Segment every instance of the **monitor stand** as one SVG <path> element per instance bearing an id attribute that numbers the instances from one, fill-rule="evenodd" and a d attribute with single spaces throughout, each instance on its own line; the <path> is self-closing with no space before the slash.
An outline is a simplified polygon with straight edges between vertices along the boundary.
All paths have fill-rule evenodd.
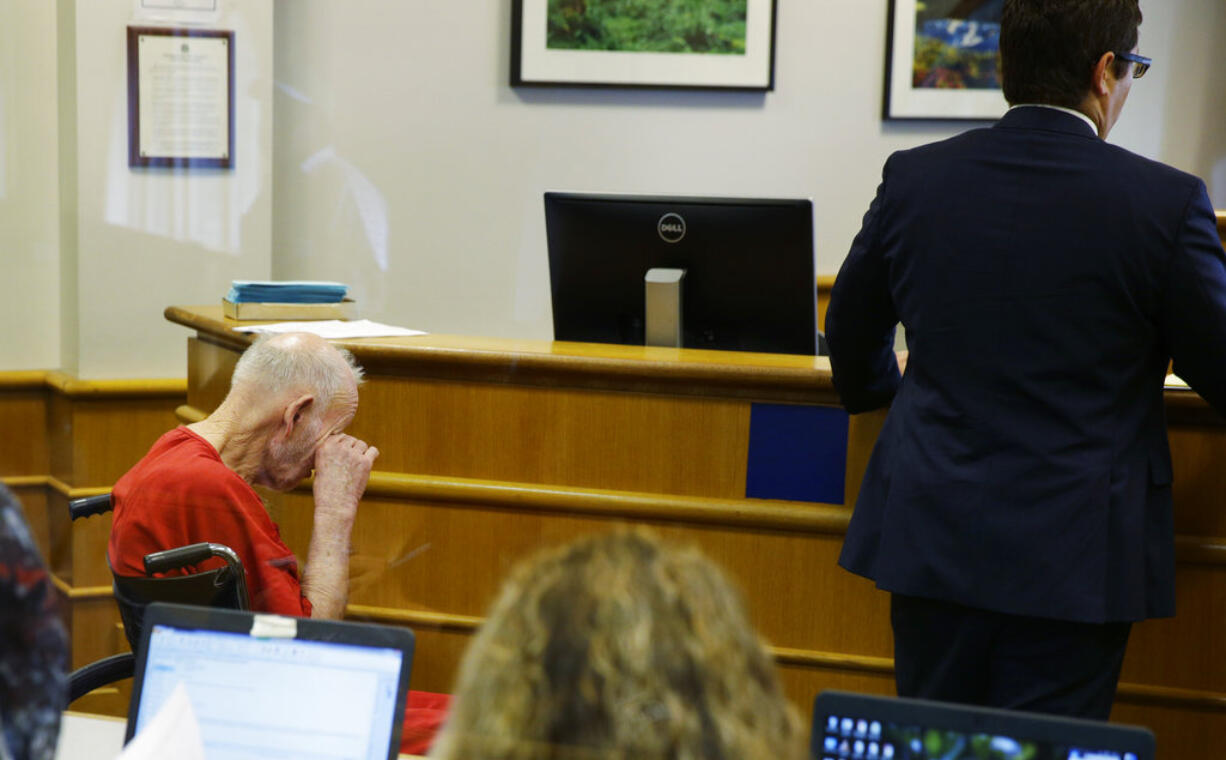
<path id="1" fill-rule="evenodd" d="M 650 346 L 681 347 L 683 330 L 682 319 L 682 283 L 686 274 L 686 269 L 660 268 L 650 268 L 644 277 L 645 291 L 645 343 Z"/>

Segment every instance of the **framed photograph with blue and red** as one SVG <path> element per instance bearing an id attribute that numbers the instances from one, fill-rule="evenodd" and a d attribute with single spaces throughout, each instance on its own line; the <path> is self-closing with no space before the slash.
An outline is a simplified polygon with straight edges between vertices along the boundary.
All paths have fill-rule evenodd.
<path id="1" fill-rule="evenodd" d="M 510 86 L 573 86 L 766 91 L 774 88 L 775 0 L 512 0 Z"/>
<path id="2" fill-rule="evenodd" d="M 888 14 L 887 47 L 883 115 L 885 119 L 995 120 L 1002 116 L 1008 107 L 1001 90 L 999 71 L 1000 21 L 1004 0 L 891 0 Z"/>

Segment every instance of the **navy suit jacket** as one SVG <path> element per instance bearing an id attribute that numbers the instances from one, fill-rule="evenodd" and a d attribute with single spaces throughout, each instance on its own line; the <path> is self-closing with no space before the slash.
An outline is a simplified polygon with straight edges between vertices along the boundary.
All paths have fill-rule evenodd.
<path id="1" fill-rule="evenodd" d="M 1174 614 L 1174 553 L 1170 463 L 1162 389 L 1167 362 L 1218 410 L 1226 410 L 1226 260 L 1204 184 L 1197 178 L 1101 141 L 1083 120 L 1052 108 L 1014 108 L 997 125 L 890 156 L 875 198 L 834 285 L 825 324 L 836 388 L 850 413 L 891 405 L 866 472 L 839 563 L 890 591 L 1014 614 L 1090 622 L 1135 620 Z M 901 377 L 892 348 L 895 323 L 904 325 L 910 354 Z"/>

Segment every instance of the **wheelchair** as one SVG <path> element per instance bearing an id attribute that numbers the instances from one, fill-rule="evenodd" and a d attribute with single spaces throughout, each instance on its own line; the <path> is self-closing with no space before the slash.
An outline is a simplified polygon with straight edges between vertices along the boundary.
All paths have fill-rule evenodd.
<path id="1" fill-rule="evenodd" d="M 154 601 L 244 610 L 250 609 L 250 602 L 241 560 L 231 548 L 221 544 L 202 542 L 148 554 L 143 559 L 146 577 L 117 575 L 112 568 L 113 590 L 131 652 L 117 654 L 86 665 L 72 672 L 69 681 L 69 703 L 103 686 L 131 677 L 134 671 L 135 655 L 140 645 L 145 607 Z M 111 493 L 71 500 L 69 507 L 71 520 L 84 519 L 111 511 L 113 505 Z M 158 578 L 154 575 L 195 565 L 217 556 L 226 564 L 216 569 L 192 574 Z"/>

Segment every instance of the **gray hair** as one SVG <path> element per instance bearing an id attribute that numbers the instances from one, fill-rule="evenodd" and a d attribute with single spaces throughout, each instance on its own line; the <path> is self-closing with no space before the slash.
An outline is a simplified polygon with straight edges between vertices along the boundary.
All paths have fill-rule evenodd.
<path id="1" fill-rule="evenodd" d="M 310 338 L 303 340 L 303 334 L 261 335 L 240 357 L 231 378 L 231 389 L 246 385 L 257 387 L 267 393 L 277 394 L 299 388 L 308 389 L 315 394 L 322 409 L 326 409 L 345 384 L 346 376 L 342 367 L 347 369 L 355 384 L 361 385 L 365 374 L 350 351 L 324 343 L 328 350 L 320 350 L 320 345 Z"/>

